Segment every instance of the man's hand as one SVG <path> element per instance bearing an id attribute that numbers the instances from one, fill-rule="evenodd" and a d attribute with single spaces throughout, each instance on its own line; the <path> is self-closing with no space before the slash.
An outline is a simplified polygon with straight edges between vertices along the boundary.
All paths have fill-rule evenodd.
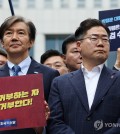
<path id="1" fill-rule="evenodd" d="M 117 56 L 116 61 L 114 66 L 115 68 L 119 68 L 120 70 L 120 48 L 118 48 L 117 51 Z"/>
<path id="2" fill-rule="evenodd" d="M 50 110 L 47 102 L 45 101 L 44 100 L 45 110 L 45 116 L 47 121 L 50 115 Z M 36 134 L 42 134 L 43 130 L 43 127 L 37 127 L 39 128 L 35 128 Z"/>
<path id="3" fill-rule="evenodd" d="M 47 121 L 50 115 L 50 110 L 47 102 L 45 101 L 44 100 L 45 108 L 45 116 Z"/>

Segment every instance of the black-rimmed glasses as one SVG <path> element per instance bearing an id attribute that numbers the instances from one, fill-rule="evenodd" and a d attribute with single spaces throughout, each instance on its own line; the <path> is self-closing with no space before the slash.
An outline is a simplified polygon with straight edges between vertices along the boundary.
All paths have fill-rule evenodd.
<path id="1" fill-rule="evenodd" d="M 101 39 L 103 44 L 109 44 L 110 42 L 109 38 L 106 36 L 100 36 L 96 35 L 92 35 L 81 39 L 80 40 L 90 39 L 91 43 L 94 44 L 98 44 L 100 39 Z"/>

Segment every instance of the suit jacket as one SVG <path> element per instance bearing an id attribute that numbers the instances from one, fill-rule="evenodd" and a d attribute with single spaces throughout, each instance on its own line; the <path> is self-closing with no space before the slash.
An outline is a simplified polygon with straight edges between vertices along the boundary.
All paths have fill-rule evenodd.
<path id="1" fill-rule="evenodd" d="M 51 134 L 120 134 L 120 124 L 118 128 L 113 126 L 114 124 L 111 125 L 110 123 L 116 123 L 120 123 L 120 79 L 120 73 L 116 71 L 108 69 L 108 68 L 104 66 L 101 73 L 98 83 L 95 95 L 91 109 L 89 110 L 88 102 L 85 83 L 84 77 L 81 69 L 62 76 L 58 77 L 54 79 L 51 88 L 49 98 L 49 104 L 51 111 L 51 115 L 49 120 L 48 123 L 47 131 Z"/>
<path id="2" fill-rule="evenodd" d="M 43 75 L 43 77 L 44 91 L 46 102 L 48 99 L 49 93 L 52 80 L 57 76 L 59 75 L 58 71 L 52 69 L 45 66 L 41 64 L 40 64 L 34 60 L 32 59 L 30 66 L 28 70 L 27 74 L 35 74 L 36 72 L 44 74 Z M 26 129 L 12 130 L 4 131 L 0 131 L 0 134 L 36 134 L 34 129 L 30 128 Z M 4 64 L 6 65 L 1 68 L 0 69 L 0 77 L 3 77 L 10 76 L 9 71 L 8 65 L 6 64 Z"/>

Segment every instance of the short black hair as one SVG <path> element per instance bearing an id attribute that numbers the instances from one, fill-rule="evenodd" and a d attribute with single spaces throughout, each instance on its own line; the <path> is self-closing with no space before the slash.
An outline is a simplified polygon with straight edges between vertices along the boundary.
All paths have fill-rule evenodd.
<path id="1" fill-rule="evenodd" d="M 80 25 L 75 32 L 75 38 L 78 40 L 83 38 L 87 31 L 93 27 L 99 26 L 103 27 L 106 31 L 109 37 L 110 35 L 110 31 L 108 27 L 99 20 L 90 18 L 89 18 L 85 20 L 80 23 Z"/>
<path id="2" fill-rule="evenodd" d="M 70 35 L 63 40 L 62 47 L 62 53 L 65 54 L 67 53 L 67 47 L 69 44 L 70 43 L 76 42 L 76 39 L 74 34 L 72 34 Z"/>
<path id="3" fill-rule="evenodd" d="M 63 56 L 60 52 L 56 50 L 51 49 L 49 50 L 48 50 L 44 53 L 41 55 L 41 57 L 40 61 L 43 65 L 45 61 L 49 58 L 53 56 L 58 56 L 62 57 Z"/>

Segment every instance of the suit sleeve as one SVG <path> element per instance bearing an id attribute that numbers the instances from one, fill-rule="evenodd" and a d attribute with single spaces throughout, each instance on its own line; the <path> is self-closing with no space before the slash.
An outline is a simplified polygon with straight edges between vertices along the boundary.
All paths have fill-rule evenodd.
<path id="1" fill-rule="evenodd" d="M 54 79 L 51 87 L 49 98 L 48 102 L 50 107 L 50 111 L 51 113 L 50 117 L 48 121 L 47 130 L 48 134 L 75 134 L 75 133 L 69 126 L 65 124 L 64 119 L 64 113 L 62 105 L 62 101 L 60 96 L 59 87 L 57 85 L 57 79 Z"/>
<path id="2" fill-rule="evenodd" d="M 46 70 L 46 73 L 44 75 L 44 79 L 43 80 L 44 84 L 44 88 L 45 92 L 44 90 L 45 98 L 45 99 L 48 103 L 48 101 L 50 90 L 51 84 L 54 78 L 60 75 L 58 71 L 54 70 L 51 71 L 50 69 L 50 71 Z"/>

